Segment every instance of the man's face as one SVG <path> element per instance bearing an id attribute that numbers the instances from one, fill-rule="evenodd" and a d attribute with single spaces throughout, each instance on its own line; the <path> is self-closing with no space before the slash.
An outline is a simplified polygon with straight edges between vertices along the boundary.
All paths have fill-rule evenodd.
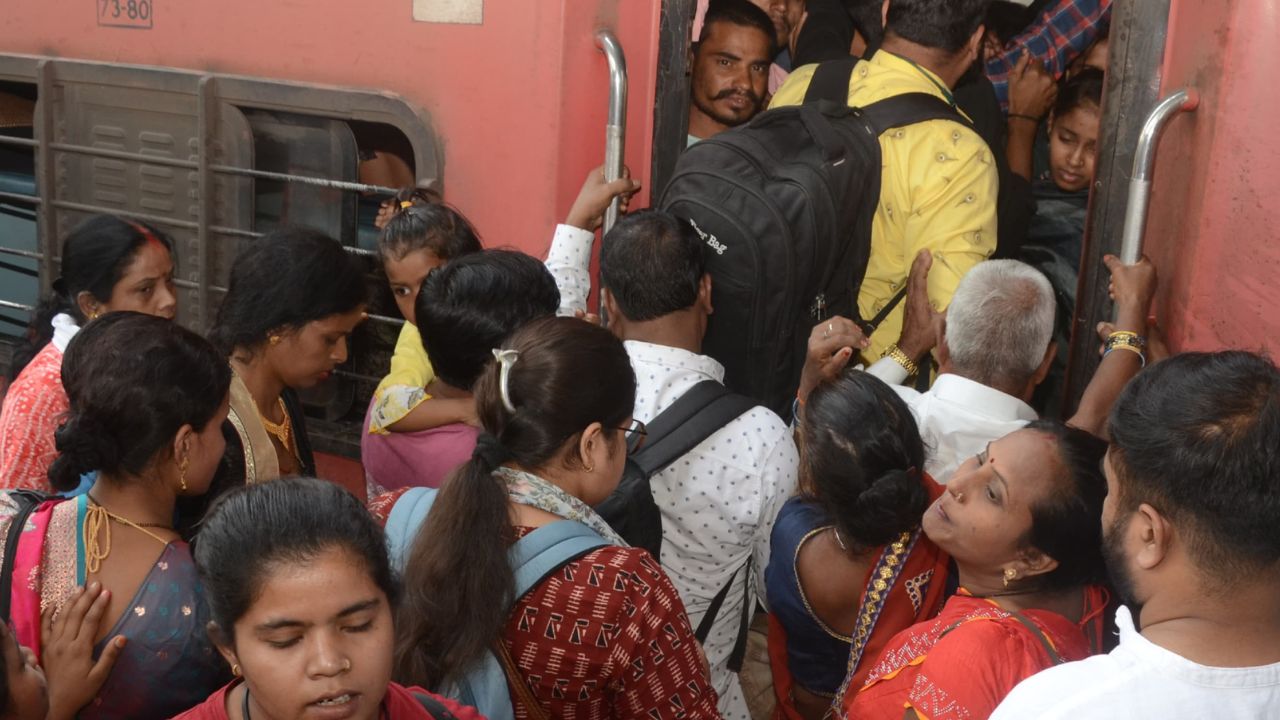
<path id="1" fill-rule="evenodd" d="M 787 46 L 792 28 L 788 22 L 788 8 L 790 4 L 797 2 L 797 0 L 750 0 L 753 4 L 765 11 L 773 22 L 775 27 L 777 47 L 782 48 Z"/>
<path id="2" fill-rule="evenodd" d="M 1123 603 L 1129 607 L 1135 615 L 1140 615 L 1141 603 L 1138 598 L 1139 592 L 1125 547 L 1132 514 L 1122 514 L 1119 508 L 1119 484 L 1109 451 L 1103 460 L 1103 468 L 1107 483 L 1108 493 L 1103 505 L 1103 511 L 1101 520 L 1103 531 L 1102 546 L 1104 559 L 1111 582 Z"/>
<path id="3" fill-rule="evenodd" d="M 719 21 L 712 26 L 699 45 L 694 61 L 691 92 L 694 109 L 725 129 L 745 123 L 761 110 L 767 91 L 769 68 L 771 61 L 769 55 L 770 39 L 758 29 Z"/>

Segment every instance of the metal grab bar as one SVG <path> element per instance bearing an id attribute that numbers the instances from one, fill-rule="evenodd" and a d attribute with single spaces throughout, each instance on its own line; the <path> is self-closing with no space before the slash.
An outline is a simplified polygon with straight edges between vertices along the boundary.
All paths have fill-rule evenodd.
<path id="1" fill-rule="evenodd" d="M 604 176 L 607 182 L 613 182 L 622 176 L 626 126 L 627 96 L 628 88 L 625 57 L 620 44 L 611 30 L 603 29 L 596 33 L 596 44 L 607 58 L 610 75 L 610 93 L 605 152 Z M 620 198 L 615 197 L 606 211 L 603 223 L 603 233 L 607 233 L 617 221 L 620 211 Z"/>
<path id="2" fill-rule="evenodd" d="M 1164 127 L 1173 116 L 1179 112 L 1195 110 L 1199 104 L 1199 94 L 1195 88 L 1184 88 L 1174 93 L 1162 101 L 1154 108 L 1145 121 L 1138 139 L 1125 213 L 1119 258 L 1124 264 L 1136 264 L 1140 259 L 1152 184 L 1151 177 L 1159 138 Z"/>

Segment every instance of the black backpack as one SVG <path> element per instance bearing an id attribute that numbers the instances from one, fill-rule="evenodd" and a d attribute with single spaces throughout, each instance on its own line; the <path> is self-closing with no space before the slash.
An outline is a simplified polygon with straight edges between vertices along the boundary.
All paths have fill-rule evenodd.
<path id="1" fill-rule="evenodd" d="M 813 325 L 836 314 L 860 321 L 856 300 L 869 258 L 872 220 L 880 196 L 881 158 L 878 136 L 890 129 L 939 118 L 969 124 L 950 104 L 928 93 L 908 93 L 861 108 L 847 107 L 847 92 L 857 57 L 819 64 L 802 105 L 768 110 L 749 123 L 693 145 L 681 157 L 658 206 L 691 223 L 707 245 L 707 268 L 713 279 L 713 307 L 702 351 L 725 365 L 725 385 L 755 399 L 784 417 L 789 417 Z"/>
<path id="2" fill-rule="evenodd" d="M 655 559 L 660 559 L 662 536 L 661 515 L 652 494 L 650 483 L 651 477 L 681 457 L 717 431 L 756 405 L 755 401 L 730 391 L 718 382 L 707 380 L 694 386 L 648 424 L 644 444 L 640 451 L 628 458 L 621 482 L 615 491 L 595 508 L 598 514 L 631 545 L 648 550 Z"/>

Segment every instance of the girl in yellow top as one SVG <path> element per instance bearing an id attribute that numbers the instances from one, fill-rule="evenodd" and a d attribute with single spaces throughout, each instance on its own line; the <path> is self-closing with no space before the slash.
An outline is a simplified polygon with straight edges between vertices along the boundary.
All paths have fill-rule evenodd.
<path id="1" fill-rule="evenodd" d="M 373 434 L 404 433 L 424 430 L 451 423 L 468 421 L 475 415 L 471 400 L 438 399 L 428 404 L 426 388 L 435 376 L 415 323 L 414 303 L 422 282 L 431 271 L 462 255 L 481 251 L 481 244 L 471 224 L 457 210 L 434 201 L 418 190 L 402 190 L 394 200 L 379 240 L 379 249 L 385 272 L 396 303 L 406 322 L 397 341 L 389 372 L 375 391 L 367 417 L 367 432 Z"/>

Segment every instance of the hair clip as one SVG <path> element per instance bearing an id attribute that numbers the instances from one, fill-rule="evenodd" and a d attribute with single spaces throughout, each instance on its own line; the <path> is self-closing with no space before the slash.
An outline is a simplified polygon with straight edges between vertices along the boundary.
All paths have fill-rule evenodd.
<path id="1" fill-rule="evenodd" d="M 405 210 L 413 206 L 413 202 L 409 200 L 403 200 L 405 201 L 400 201 L 399 206 L 401 210 Z"/>
<path id="2" fill-rule="evenodd" d="M 511 368 L 518 361 L 520 351 L 512 349 L 493 349 L 492 353 L 500 366 L 499 389 L 503 405 L 508 412 L 515 413 L 516 409 L 510 397 L 509 380 Z"/>

